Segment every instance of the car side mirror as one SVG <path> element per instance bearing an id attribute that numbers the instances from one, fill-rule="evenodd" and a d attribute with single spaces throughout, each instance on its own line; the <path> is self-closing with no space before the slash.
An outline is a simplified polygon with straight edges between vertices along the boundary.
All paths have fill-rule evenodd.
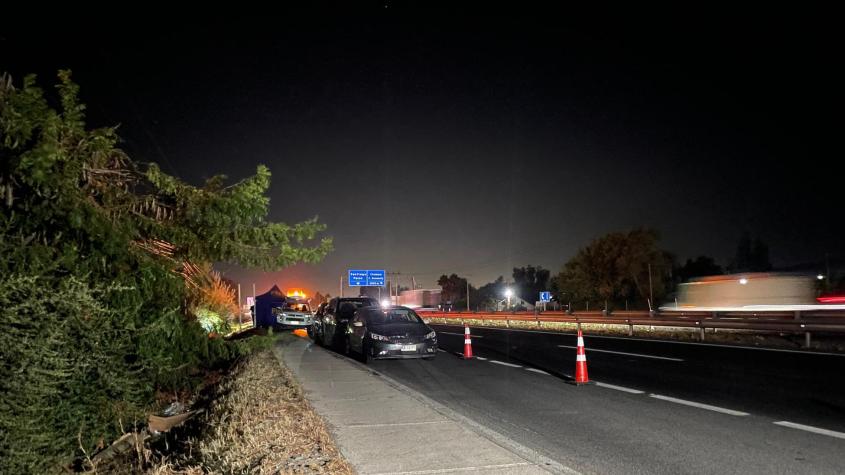
<path id="1" fill-rule="evenodd" d="M 356 322 L 352 322 L 352 326 L 355 327 L 363 327 L 363 322 L 359 321 L 354 321 Z"/>

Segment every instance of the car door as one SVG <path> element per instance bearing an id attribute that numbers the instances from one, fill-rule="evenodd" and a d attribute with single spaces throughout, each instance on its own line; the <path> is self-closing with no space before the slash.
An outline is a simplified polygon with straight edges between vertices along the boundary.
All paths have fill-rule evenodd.
<path id="1" fill-rule="evenodd" d="M 353 318 L 356 310 L 356 304 L 351 301 L 338 301 L 336 310 L 334 316 L 334 332 L 335 330 L 334 339 L 330 341 L 336 348 L 340 348 L 344 342 L 349 321 Z"/>
<path id="2" fill-rule="evenodd" d="M 336 319 L 335 317 L 338 300 L 336 298 L 331 300 L 324 310 L 323 321 L 323 331 L 322 340 L 325 345 L 331 345 L 334 339 L 336 324 Z"/>
<path id="3" fill-rule="evenodd" d="M 322 302 L 318 307 L 312 317 L 312 322 L 308 329 L 309 335 L 312 339 L 317 339 L 318 335 L 320 335 L 322 331 L 322 321 L 324 310 L 327 304 L 326 302 Z"/>
<path id="4" fill-rule="evenodd" d="M 363 341 L 366 330 L 366 311 L 362 310 L 357 310 L 354 315 L 348 326 L 348 332 L 350 344 L 350 348 L 357 353 L 363 353 Z"/>

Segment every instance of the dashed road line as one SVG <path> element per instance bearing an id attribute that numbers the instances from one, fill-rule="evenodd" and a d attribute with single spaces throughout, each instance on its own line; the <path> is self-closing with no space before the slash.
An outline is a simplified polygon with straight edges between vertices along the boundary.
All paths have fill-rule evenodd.
<path id="1" fill-rule="evenodd" d="M 644 394 L 644 391 L 639 390 L 610 384 L 596 381 L 595 384 L 598 386 L 610 389 L 612 389 L 632 394 Z"/>
<path id="2" fill-rule="evenodd" d="M 845 439 L 845 433 L 830 430 L 802 424 L 794 423 L 786 421 L 779 421 L 775 422 L 772 422 L 776 425 L 782 426 L 828 436 L 843 439 Z"/>
<path id="3" fill-rule="evenodd" d="M 506 469 L 520 467 L 526 467 L 532 465 L 527 462 L 518 462 L 514 463 L 496 464 L 491 465 L 475 466 L 453 468 L 433 469 L 397 472 L 380 472 L 373 475 L 426 475 L 447 474 L 461 472 L 479 472 L 497 469 Z"/>
<path id="4" fill-rule="evenodd" d="M 550 375 L 550 373 L 544 371 L 539 369 L 533 368 L 524 368 L 528 371 L 529 371 L 545 375 Z"/>
<path id="5" fill-rule="evenodd" d="M 462 333 L 442 332 L 437 332 L 438 334 L 442 334 L 460 336 L 467 336 L 463 333 Z M 471 338 L 484 338 L 483 336 L 477 335 L 470 335 Z"/>
<path id="6" fill-rule="evenodd" d="M 442 349 L 443 348 L 438 348 L 439 353 L 440 352 L 447 353 L 447 351 Z"/>
<path id="7" fill-rule="evenodd" d="M 488 358 L 478 356 L 474 356 L 476 357 L 474 358 L 482 361 L 486 361 L 487 359 Z"/>
<path id="8" fill-rule="evenodd" d="M 650 394 L 650 397 L 666 401 L 689 406 L 735 416 L 748 416 L 749 413 L 719 407 L 691 401 L 655 394 Z"/>
<path id="9" fill-rule="evenodd" d="M 448 423 L 448 420 L 437 420 L 435 421 L 404 422 L 402 423 L 388 423 L 366 424 L 348 424 L 344 427 L 355 428 L 383 427 L 403 426 L 422 425 L 440 424 Z"/>
<path id="10" fill-rule="evenodd" d="M 634 353 L 623 352 L 591 348 L 586 352 L 597 352 L 639 357 L 655 359 L 671 361 L 681 362 L 685 361 L 683 359 L 659 356 L 649 355 Z M 574 346 L 566 345 L 557 345 L 558 347 L 563 348 L 570 348 L 574 349 L 578 347 Z"/>
<path id="11" fill-rule="evenodd" d="M 491 363 L 497 364 L 510 367 L 519 368 L 523 368 L 521 367 L 523 366 L 510 363 L 500 361 L 496 360 L 490 360 Z"/>

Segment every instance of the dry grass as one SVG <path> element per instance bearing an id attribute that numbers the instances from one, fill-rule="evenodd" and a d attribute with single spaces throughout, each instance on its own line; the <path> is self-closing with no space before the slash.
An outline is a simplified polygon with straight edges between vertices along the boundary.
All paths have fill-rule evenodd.
<path id="1" fill-rule="evenodd" d="M 278 362 L 270 349 L 255 355 L 238 367 L 233 376 L 221 383 L 217 396 L 206 415 L 202 434 L 187 446 L 189 454 L 183 454 L 185 463 L 174 463 L 166 460 L 146 472 L 154 475 L 220 473 L 278 474 L 283 473 L 328 474 L 351 474 L 355 472 L 338 451 L 323 421 L 314 411 L 303 395 L 302 389 L 289 371 Z"/>

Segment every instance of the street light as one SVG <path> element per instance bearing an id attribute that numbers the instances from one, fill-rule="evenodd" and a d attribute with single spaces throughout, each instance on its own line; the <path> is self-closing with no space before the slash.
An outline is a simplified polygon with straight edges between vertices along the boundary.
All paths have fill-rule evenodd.
<path id="1" fill-rule="evenodd" d="M 506 288 L 505 293 L 505 295 L 507 299 L 507 308 L 510 309 L 511 303 L 511 298 L 513 294 L 513 292 L 511 288 Z"/>
<path id="2" fill-rule="evenodd" d="M 824 275 L 820 274 L 819 274 L 815 277 L 819 280 L 823 280 L 824 279 Z"/>

